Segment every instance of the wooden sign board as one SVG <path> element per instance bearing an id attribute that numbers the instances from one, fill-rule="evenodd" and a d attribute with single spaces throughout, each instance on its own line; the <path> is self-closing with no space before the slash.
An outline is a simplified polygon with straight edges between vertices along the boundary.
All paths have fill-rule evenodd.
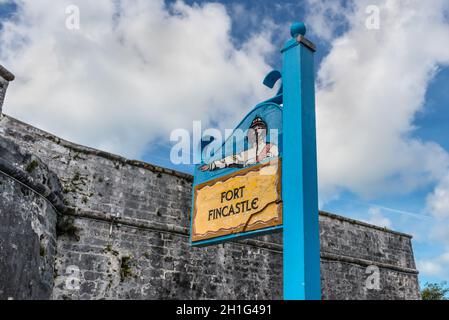
<path id="1" fill-rule="evenodd" d="M 256 165 L 196 186 L 194 190 L 194 204 L 192 222 L 192 241 L 200 241 L 218 237 L 247 232 L 280 225 L 282 224 L 281 177 L 281 171 L 280 160 L 276 159 L 268 162 Z"/>
<path id="2" fill-rule="evenodd" d="M 192 195 L 191 230 L 191 245 L 208 245 L 232 239 L 253 236 L 282 229 L 281 163 L 282 153 L 282 109 L 277 103 L 267 102 L 258 105 L 249 112 L 235 129 L 232 135 L 209 156 L 203 155 L 201 163 L 195 167 Z"/>

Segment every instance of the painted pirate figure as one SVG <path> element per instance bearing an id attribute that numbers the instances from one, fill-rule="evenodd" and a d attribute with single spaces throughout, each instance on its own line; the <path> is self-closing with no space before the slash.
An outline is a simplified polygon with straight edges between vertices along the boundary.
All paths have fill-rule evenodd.
<path id="1" fill-rule="evenodd" d="M 266 143 L 267 125 L 260 117 L 256 117 L 252 122 L 247 134 L 249 147 L 248 149 L 238 154 L 231 155 L 222 159 L 214 161 L 208 164 L 203 165 L 199 170 L 205 171 L 209 171 L 231 167 L 244 167 L 261 162 L 265 159 L 276 157 L 279 155 L 278 147 L 274 144 L 270 143 Z"/>

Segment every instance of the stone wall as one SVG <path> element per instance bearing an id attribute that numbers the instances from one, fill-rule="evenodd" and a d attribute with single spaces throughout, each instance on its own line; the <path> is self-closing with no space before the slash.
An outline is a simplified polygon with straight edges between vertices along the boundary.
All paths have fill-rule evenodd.
<path id="1" fill-rule="evenodd" d="M 14 75 L 11 73 L 1 65 L 0 66 L 0 116 L 2 112 L 2 108 L 7 88 L 9 84 L 9 82 L 14 80 Z"/>
<path id="2" fill-rule="evenodd" d="M 0 115 L 2 112 L 2 108 L 4 100 L 6 94 L 6 90 L 9 83 L 2 77 L 0 75 Z"/>
<path id="3" fill-rule="evenodd" d="M 410 236 L 400 233 L 369 225 L 362 222 L 322 212 L 320 218 L 321 270 L 323 296 L 327 299 L 410 299 L 419 298 L 419 287 Z M 373 277 L 373 272 L 379 272 L 379 281 L 378 285 L 369 282 Z"/>
<path id="4" fill-rule="evenodd" d="M 54 230 L 57 235 L 52 298 L 57 299 L 197 299 L 221 298 L 226 299 L 282 299 L 282 235 L 277 234 L 203 248 L 190 248 L 188 239 L 192 176 L 131 160 L 68 142 L 5 115 L 0 121 L 0 139 L 14 143 L 23 154 L 30 154 L 48 167 L 48 174 L 59 177 L 60 186 L 53 186 L 54 196 L 48 201 L 55 202 L 59 212 L 58 225 Z M 320 213 L 322 293 L 324 299 L 419 299 L 419 289 L 410 236 L 386 230 L 327 213 Z M 373 273 L 379 272 L 381 282 L 367 285 Z M 24 205 L 10 214 L 18 214 L 27 209 Z M 18 195 L 12 202 L 19 202 L 22 196 Z M 5 215 L 6 211 L 0 205 L 0 214 Z M 25 167 L 16 161 L 15 166 Z M 12 189 L 4 189 L 5 194 Z"/>
<path id="5" fill-rule="evenodd" d="M 54 174 L 49 173 L 48 168 L 38 159 L 29 155 L 23 155 L 11 141 L 4 139 L 0 139 L 0 251 L 1 255 L 0 264 L 0 299 L 50 299 L 53 290 L 54 264 L 56 245 L 56 235 L 55 230 L 57 218 L 57 212 L 52 203 L 59 203 L 54 199 L 55 195 L 51 190 L 60 190 L 58 179 Z"/>

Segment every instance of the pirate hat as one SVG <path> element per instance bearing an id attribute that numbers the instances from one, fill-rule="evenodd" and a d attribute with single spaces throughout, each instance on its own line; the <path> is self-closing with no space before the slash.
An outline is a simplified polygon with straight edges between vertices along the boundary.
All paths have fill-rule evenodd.
<path id="1" fill-rule="evenodd" d="M 252 122 L 250 128 L 251 129 L 258 127 L 268 128 L 267 127 L 266 123 L 260 118 L 261 117 L 256 116 Z"/>

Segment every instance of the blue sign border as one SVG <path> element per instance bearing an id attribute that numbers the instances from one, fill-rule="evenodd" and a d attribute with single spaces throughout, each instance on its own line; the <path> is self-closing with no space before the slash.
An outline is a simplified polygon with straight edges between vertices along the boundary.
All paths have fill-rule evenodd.
<path id="1" fill-rule="evenodd" d="M 193 214 L 194 210 L 194 191 L 196 186 L 211 180 L 227 176 L 241 170 L 241 168 L 228 168 L 222 169 L 215 173 L 204 173 L 199 170 L 200 165 L 195 166 L 194 180 L 192 192 L 192 206 L 190 216 L 190 233 L 189 240 L 191 246 L 204 246 L 222 243 L 229 240 L 235 240 L 254 237 L 269 233 L 282 231 L 283 225 L 274 226 L 255 230 L 236 233 L 224 236 L 220 236 L 206 240 L 192 241 Z M 279 154 L 277 158 L 282 158 L 282 146 L 283 142 L 282 135 L 282 107 L 271 99 L 256 105 L 240 122 L 234 131 L 240 128 L 247 128 L 254 117 L 259 116 L 268 122 L 269 127 L 268 130 L 271 130 L 270 125 L 275 127 L 279 130 L 278 143 Z M 250 168 L 270 160 L 271 159 L 266 160 L 252 165 L 245 168 L 246 169 Z M 223 143 L 220 150 L 225 149 L 226 142 L 230 140 L 232 136 L 229 139 Z"/>

